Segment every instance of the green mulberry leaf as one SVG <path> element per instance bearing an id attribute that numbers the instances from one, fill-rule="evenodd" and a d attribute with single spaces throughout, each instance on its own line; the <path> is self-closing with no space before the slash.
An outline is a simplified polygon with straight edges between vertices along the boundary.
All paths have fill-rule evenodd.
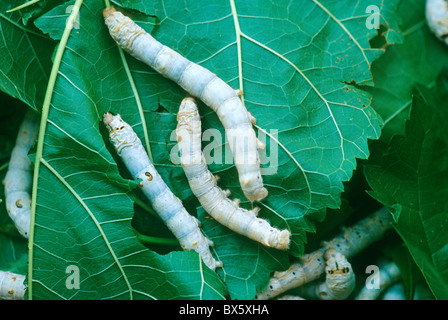
<path id="1" fill-rule="evenodd" d="M 421 270 L 436 298 L 441 299 L 448 299 L 447 267 L 448 263 L 448 235 L 446 231 L 448 220 L 447 210 L 448 204 L 446 197 L 448 190 L 446 182 L 448 177 L 448 148 L 445 129 L 448 122 L 448 115 L 446 105 L 442 106 L 447 96 L 440 100 L 434 100 L 431 94 L 425 90 L 416 92 L 411 108 L 410 117 L 406 124 L 405 136 L 397 135 L 392 138 L 389 149 L 378 164 L 370 165 L 365 168 L 365 174 L 372 190 L 370 194 L 388 208 L 394 214 L 395 228 L 403 239 L 413 258 Z"/>
<path id="2" fill-rule="evenodd" d="M 175 84 L 119 50 L 108 34 L 101 13 L 105 3 L 98 0 L 79 0 L 61 4 L 23 26 L 17 12 L 7 16 L 4 10 L 17 6 L 17 2 L 1 2 L 2 25 L 12 21 L 11 30 L 1 29 L 5 40 L 2 52 L 19 51 L 18 44 L 31 35 L 39 37 L 38 46 L 28 43 L 24 62 L 1 63 L 2 89 L 38 110 L 45 106 L 43 122 L 47 126 L 36 154 L 38 178 L 35 182 L 36 214 L 30 253 L 30 291 L 33 298 L 57 298 L 71 299 L 94 298 L 223 298 L 223 288 L 218 276 L 203 266 L 193 252 L 174 252 L 168 255 L 160 255 L 143 247 L 136 239 L 131 226 L 135 183 L 131 181 L 107 141 L 107 135 L 101 123 L 101 115 L 107 111 L 118 113 L 132 125 L 153 157 L 154 163 L 174 193 L 182 199 L 193 215 L 197 205 L 180 166 L 173 162 L 175 115 L 185 93 Z M 315 221 L 323 221 L 326 208 L 339 208 L 344 182 L 351 178 L 357 159 L 369 158 L 368 139 L 378 139 L 383 121 L 370 105 L 370 96 L 356 86 L 373 84 L 370 67 L 384 50 L 371 48 L 369 40 L 376 35 L 376 29 L 369 29 L 365 23 L 371 14 L 366 12 L 367 5 L 374 5 L 381 10 L 380 23 L 390 26 L 387 36 L 391 42 L 398 40 L 394 9 L 399 1 L 338 1 L 322 0 L 262 2 L 232 0 L 226 3 L 205 1 L 123 1 L 124 10 L 161 42 L 214 72 L 236 89 L 243 89 L 246 108 L 257 118 L 256 130 L 259 136 L 265 135 L 267 148 L 264 180 L 270 194 L 260 205 L 260 215 L 279 228 L 289 228 L 293 234 L 291 251 L 275 253 L 234 234 L 229 242 L 228 230 L 207 222 L 207 216 L 199 212 L 206 232 L 215 243 L 215 254 L 221 256 L 225 266 L 219 273 L 228 286 L 231 297 L 250 298 L 265 285 L 271 272 L 287 267 L 288 253 L 299 257 L 304 251 L 306 232 L 315 232 Z M 221 176 L 220 186 L 231 190 L 234 197 L 242 197 L 234 166 L 223 161 L 209 164 L 212 171 Z M 66 288 L 66 268 L 72 265 L 80 266 L 81 283 L 78 291 Z M 75 27 L 66 38 L 67 6 L 80 5 L 79 28 Z M 203 129 L 218 129 L 224 138 L 222 127 L 214 114 L 202 104 Z M 53 55 L 54 44 L 67 39 L 63 53 L 59 50 Z M 239 255 L 242 268 L 234 265 L 232 255 Z M 42 60 L 43 73 L 31 63 Z M 53 88 L 48 86 L 52 75 L 55 79 Z M 227 147 L 223 139 L 214 143 Z M 45 34 L 36 33 L 32 23 Z"/>

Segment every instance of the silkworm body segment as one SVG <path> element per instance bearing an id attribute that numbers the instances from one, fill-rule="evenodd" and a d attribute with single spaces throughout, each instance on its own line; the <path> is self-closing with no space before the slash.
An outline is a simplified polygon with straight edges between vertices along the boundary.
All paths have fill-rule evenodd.
<path id="1" fill-rule="evenodd" d="M 217 267 L 222 266 L 222 263 L 215 260 L 212 255 L 209 248 L 213 243 L 204 236 L 200 230 L 198 220 L 187 212 L 179 198 L 176 197 L 168 187 L 151 162 L 139 138 L 130 126 L 123 120 L 119 114 L 113 116 L 110 112 L 103 115 L 103 121 L 109 131 L 109 138 L 128 170 L 135 179 L 141 179 L 139 186 L 145 195 L 149 200 L 153 208 L 178 240 L 184 250 L 193 250 L 199 253 L 206 265 L 213 270 Z"/>
<path id="2" fill-rule="evenodd" d="M 379 288 L 375 289 L 370 288 L 366 285 L 363 287 L 355 298 L 357 300 L 373 300 L 377 299 L 380 294 L 388 287 L 399 280 L 401 277 L 401 273 L 398 267 L 395 262 L 389 261 L 391 262 L 380 261 L 379 266 L 379 272 L 378 279 Z"/>
<path id="3" fill-rule="evenodd" d="M 428 25 L 432 31 L 439 39 L 444 41 L 448 46 L 448 2 L 445 0 L 426 0 L 426 18 Z"/>
<path id="4" fill-rule="evenodd" d="M 37 138 L 39 126 L 39 117 L 31 110 L 26 113 L 18 132 L 16 143 L 13 149 L 10 160 L 7 173 L 4 181 L 6 205 L 7 211 L 12 220 L 16 226 L 20 234 L 28 239 L 30 227 L 31 205 L 32 168 L 32 163 L 27 154 Z"/>
<path id="5" fill-rule="evenodd" d="M 25 295 L 26 287 L 24 284 L 25 276 L 11 272 L 0 271 L 0 300 L 23 300 Z"/>
<path id="6" fill-rule="evenodd" d="M 217 182 L 215 177 L 208 169 L 206 161 L 201 149 L 201 122 L 196 103 L 194 99 L 188 97 L 183 100 L 180 106 L 177 118 L 178 124 L 176 131 L 179 148 L 181 155 L 181 164 L 187 177 L 191 189 L 198 199 L 205 210 L 218 222 L 239 234 L 243 235 L 266 246 L 283 250 L 288 249 L 290 240 L 290 234 L 289 230 L 280 230 L 272 227 L 267 221 L 256 216 L 259 208 L 252 210 L 247 210 L 239 207 L 239 200 L 230 200 L 227 196 L 228 192 L 224 191 L 217 186 Z"/>
<path id="7" fill-rule="evenodd" d="M 239 174 L 239 180 L 243 191 L 247 199 L 251 201 L 259 201 L 266 197 L 268 193 L 266 188 L 264 188 L 260 170 L 260 162 L 257 150 L 257 140 L 252 124 L 254 119 L 248 112 L 235 91 L 225 82 L 207 69 L 190 61 L 170 48 L 163 45 L 146 32 L 129 18 L 112 8 L 108 8 L 103 11 L 106 24 L 112 37 L 121 48 L 137 59 L 145 63 L 165 77 L 171 79 L 191 95 L 200 99 L 217 114 L 225 130 L 234 159 L 235 165 Z"/>

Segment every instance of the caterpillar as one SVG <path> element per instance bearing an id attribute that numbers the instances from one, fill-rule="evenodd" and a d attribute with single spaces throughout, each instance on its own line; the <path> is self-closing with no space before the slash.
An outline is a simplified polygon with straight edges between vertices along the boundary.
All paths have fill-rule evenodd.
<path id="1" fill-rule="evenodd" d="M 402 283 L 396 283 L 391 286 L 385 290 L 381 298 L 383 300 L 406 300 L 406 296 L 404 284 Z"/>
<path id="2" fill-rule="evenodd" d="M 201 122 L 196 102 L 193 97 L 188 97 L 182 100 L 177 116 L 178 124 L 176 130 L 177 139 L 181 156 L 180 161 L 185 173 L 192 191 L 198 199 L 205 211 L 209 213 L 216 221 L 237 233 L 245 236 L 266 246 L 282 250 L 288 249 L 291 235 L 289 230 L 280 230 L 272 227 L 267 220 L 256 217 L 260 208 L 256 207 L 252 210 L 247 210 L 239 207 L 239 199 L 229 200 L 230 190 L 224 191 L 217 186 L 217 179 L 208 169 L 205 157 L 201 150 Z"/>
<path id="3" fill-rule="evenodd" d="M 333 248 L 330 248 L 325 251 L 323 256 L 326 261 L 325 274 L 326 274 L 325 281 L 317 284 L 311 284 L 304 287 L 305 295 L 322 300 L 344 300 L 353 292 L 356 282 L 355 275 L 351 266 L 346 257 L 344 256 Z"/>
<path id="4" fill-rule="evenodd" d="M 380 264 L 379 269 L 378 282 L 379 280 L 379 288 L 371 288 L 366 285 L 362 288 L 358 294 L 355 299 L 358 300 L 374 300 L 378 298 L 385 290 L 393 284 L 400 280 L 401 276 L 400 270 L 397 265 L 393 262 L 389 262 Z"/>
<path id="5" fill-rule="evenodd" d="M 39 126 L 39 117 L 31 110 L 27 111 L 21 124 L 19 130 L 14 147 L 12 151 L 7 173 L 3 182 L 5 190 L 5 198 L 7 211 L 19 232 L 24 237 L 28 239 L 30 227 L 31 205 L 32 167 L 32 163 L 27 154 L 37 138 Z"/>
<path id="6" fill-rule="evenodd" d="M 356 278 L 350 263 L 347 258 L 333 248 L 331 248 L 325 252 L 324 256 L 327 260 L 326 273 L 326 280 L 324 284 L 319 287 L 318 296 L 322 299 L 342 300 L 347 298 L 354 290 L 356 282 Z"/>
<path id="7" fill-rule="evenodd" d="M 263 143 L 256 138 L 253 126 L 257 120 L 247 111 L 237 92 L 215 74 L 203 67 L 190 61 L 170 48 L 160 43 L 128 17 L 117 11 L 112 7 L 104 9 L 103 13 L 110 35 L 122 49 L 149 66 L 165 77 L 172 80 L 191 95 L 200 99 L 216 113 L 225 130 L 234 159 L 234 163 L 239 175 L 239 181 L 244 194 L 248 200 L 252 202 L 262 200 L 268 195 L 268 191 L 263 185 L 260 168 L 260 161 L 257 148 L 264 148 Z"/>
<path id="8" fill-rule="evenodd" d="M 332 240 L 328 242 L 323 242 L 321 248 L 311 253 L 305 254 L 300 257 L 298 262 L 293 264 L 285 271 L 275 272 L 264 291 L 257 293 L 256 299 L 261 300 L 266 300 L 277 296 L 290 289 L 298 287 L 304 284 L 318 279 L 325 271 L 324 255 L 326 250 L 333 248 L 346 258 L 350 258 L 363 250 L 372 243 L 381 239 L 386 231 L 391 228 L 392 216 L 385 207 L 384 207 L 361 220 L 354 225 L 346 229 Z"/>
<path id="9" fill-rule="evenodd" d="M 178 240 L 184 250 L 193 250 L 197 252 L 208 267 L 213 270 L 217 267 L 222 267 L 222 263 L 215 260 L 212 255 L 209 248 L 213 243 L 202 234 L 198 220 L 187 212 L 179 198 L 176 197 L 168 187 L 151 162 L 139 138 L 130 125 L 125 122 L 118 113 L 116 116 L 108 112 L 103 115 L 103 122 L 106 126 L 109 132 L 109 139 L 134 179 L 141 179 L 139 186 L 152 205 L 155 210 L 170 230 Z"/>
<path id="10" fill-rule="evenodd" d="M 448 46 L 448 2 L 445 0 L 426 0 L 426 18 L 428 25 L 431 30 L 439 39 L 444 41 Z"/>
<path id="11" fill-rule="evenodd" d="M 26 285 L 24 285 L 25 277 L 26 276 L 7 271 L 0 271 L 0 300 L 23 300 L 25 295 Z"/>

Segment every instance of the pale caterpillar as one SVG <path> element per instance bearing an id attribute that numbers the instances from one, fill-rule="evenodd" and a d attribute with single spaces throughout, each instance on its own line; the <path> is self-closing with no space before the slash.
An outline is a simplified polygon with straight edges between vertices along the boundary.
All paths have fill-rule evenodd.
<path id="1" fill-rule="evenodd" d="M 379 265 L 379 273 L 377 279 L 379 282 L 379 288 L 370 287 L 366 284 L 361 290 L 358 294 L 355 299 L 358 300 L 374 300 L 378 298 L 384 291 L 387 288 L 398 281 L 401 277 L 400 271 L 397 265 L 393 262 L 384 263 Z"/>
<path id="2" fill-rule="evenodd" d="M 305 299 L 301 297 L 303 296 L 309 299 L 334 300 L 344 300 L 352 293 L 355 287 L 355 275 L 351 266 L 346 257 L 339 253 L 333 247 L 324 252 L 323 256 L 326 261 L 325 274 L 325 281 L 321 282 L 317 282 L 315 281 L 307 284 L 301 287 L 301 294 L 300 299 Z"/>
<path id="3" fill-rule="evenodd" d="M 264 148 L 263 144 L 256 138 L 253 126 L 255 119 L 247 110 L 236 92 L 225 82 L 215 74 L 203 67 L 190 61 L 170 48 L 161 44 L 129 18 L 111 7 L 104 10 L 105 22 L 113 39 L 117 42 L 120 47 L 137 59 L 145 63 L 165 77 L 174 81 L 191 95 L 200 99 L 217 114 L 226 132 L 236 168 L 238 172 L 240 184 L 247 199 L 252 202 L 261 200 L 268 195 L 267 189 L 263 187 L 263 183 L 260 170 L 260 162 L 257 148 Z"/>
<path id="4" fill-rule="evenodd" d="M 7 173 L 3 182 L 5 190 L 5 196 L 7 212 L 16 226 L 20 234 L 28 239 L 30 227 L 31 203 L 32 169 L 32 165 L 31 161 L 28 157 L 28 153 L 37 138 L 39 126 L 39 118 L 32 110 L 28 110 L 20 126 L 15 145 L 12 151 Z"/>
<path id="5" fill-rule="evenodd" d="M 428 25 L 431 30 L 439 39 L 444 41 L 448 46 L 448 1 L 444 0 L 426 0 L 426 18 Z"/>
<path id="6" fill-rule="evenodd" d="M 187 212 L 179 198 L 176 197 L 168 187 L 151 162 L 140 140 L 137 135 L 129 125 L 123 120 L 119 114 L 115 115 L 106 112 L 103 117 L 103 121 L 109 131 L 109 138 L 128 170 L 135 179 L 141 179 L 139 186 L 151 203 L 153 208 L 178 240 L 181 246 L 185 250 L 193 250 L 197 252 L 208 267 L 213 270 L 217 267 L 221 267 L 223 262 L 217 262 L 213 257 L 208 247 L 214 244 L 202 234 L 198 220 Z"/>
<path id="7" fill-rule="evenodd" d="M 301 296 L 285 295 L 276 300 L 304 300 L 303 295 L 308 299 L 335 300 L 344 300 L 352 293 L 355 287 L 355 276 L 353 271 L 351 265 L 344 256 L 332 248 L 330 248 L 324 253 L 324 257 L 326 260 L 326 265 L 325 270 L 326 276 L 325 281 L 317 283 L 312 282 L 302 287 Z"/>
<path id="8" fill-rule="evenodd" d="M 363 219 L 351 227 L 344 230 L 344 232 L 329 242 L 323 242 L 323 247 L 309 254 L 305 254 L 299 258 L 299 262 L 292 264 L 286 271 L 276 272 L 270 280 L 266 289 L 262 292 L 257 294 L 256 299 L 265 300 L 275 297 L 290 289 L 298 287 L 304 284 L 318 279 L 325 271 L 324 254 L 329 248 L 333 248 L 348 259 L 363 250 L 372 243 L 382 238 L 384 233 L 391 227 L 392 218 L 387 209 L 383 207 L 369 216 Z"/>
<path id="9" fill-rule="evenodd" d="M 406 296 L 404 284 L 402 283 L 396 283 L 391 286 L 385 290 L 381 298 L 383 300 L 406 300 Z"/>
<path id="10" fill-rule="evenodd" d="M 304 295 L 305 295 L 313 299 L 330 300 L 344 300 L 353 292 L 356 282 L 354 273 L 350 263 L 348 262 L 347 258 L 333 248 L 329 248 L 323 255 L 326 261 L 325 274 L 326 274 L 325 281 L 316 284 L 311 283 L 303 288 Z"/>
<path id="11" fill-rule="evenodd" d="M 320 285 L 317 291 L 318 297 L 323 300 L 342 300 L 347 298 L 354 290 L 356 282 L 355 275 L 351 266 L 346 257 L 333 248 L 331 248 L 325 252 L 324 256 L 327 260 L 326 273 L 326 279 L 324 283 Z"/>
<path id="12" fill-rule="evenodd" d="M 181 103 L 177 117 L 178 124 L 176 129 L 177 139 L 181 156 L 181 163 L 192 191 L 198 199 L 205 211 L 211 215 L 216 221 L 237 233 L 245 236 L 266 246 L 282 250 L 288 249 L 291 235 L 289 230 L 280 230 L 272 227 L 268 221 L 257 217 L 257 214 L 260 209 L 256 207 L 252 210 L 247 210 L 239 207 L 239 199 L 231 200 L 228 197 L 230 190 L 224 191 L 217 186 L 217 179 L 208 169 L 206 160 L 201 150 L 201 122 L 196 103 L 192 97 L 186 97 Z"/>
<path id="13" fill-rule="evenodd" d="M 11 272 L 0 271 L 0 300 L 23 300 L 25 295 L 26 287 L 24 283 L 25 280 L 25 276 Z"/>

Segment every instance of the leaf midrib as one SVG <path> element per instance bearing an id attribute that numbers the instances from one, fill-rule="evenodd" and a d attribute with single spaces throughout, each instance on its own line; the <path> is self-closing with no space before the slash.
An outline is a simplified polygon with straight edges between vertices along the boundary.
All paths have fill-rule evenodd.
<path id="1" fill-rule="evenodd" d="M 41 163 L 54 174 L 57 178 L 70 192 L 74 196 L 89 215 L 91 219 L 94 223 L 101 235 L 110 253 L 121 272 L 129 290 L 131 299 L 132 299 L 132 288 L 124 270 L 109 241 L 106 235 L 99 222 L 93 213 L 81 197 L 62 176 L 58 173 L 56 169 L 51 166 L 43 157 L 41 160 Z"/>
<path id="2" fill-rule="evenodd" d="M 83 0 L 76 0 L 74 7 L 78 10 L 73 10 L 69 16 L 63 33 L 57 49 L 48 83 L 43 105 L 39 131 L 39 138 L 37 144 L 34 171 L 32 190 L 31 215 L 30 220 L 29 251 L 28 282 L 28 291 L 29 299 L 32 300 L 33 280 L 34 229 L 37 201 L 38 185 L 40 169 L 40 165 L 42 164 L 53 173 L 76 198 L 87 212 L 97 227 L 107 246 L 115 262 L 119 268 L 122 274 L 130 293 L 130 297 L 132 300 L 132 288 L 124 270 L 108 240 L 98 221 L 89 208 L 82 199 L 70 185 L 65 180 L 43 157 L 43 150 L 45 139 L 46 129 L 48 121 L 49 112 L 57 78 L 60 74 L 59 72 L 64 52 L 67 46 L 67 43 L 73 29 L 74 22 L 78 14 L 83 3 Z"/>

